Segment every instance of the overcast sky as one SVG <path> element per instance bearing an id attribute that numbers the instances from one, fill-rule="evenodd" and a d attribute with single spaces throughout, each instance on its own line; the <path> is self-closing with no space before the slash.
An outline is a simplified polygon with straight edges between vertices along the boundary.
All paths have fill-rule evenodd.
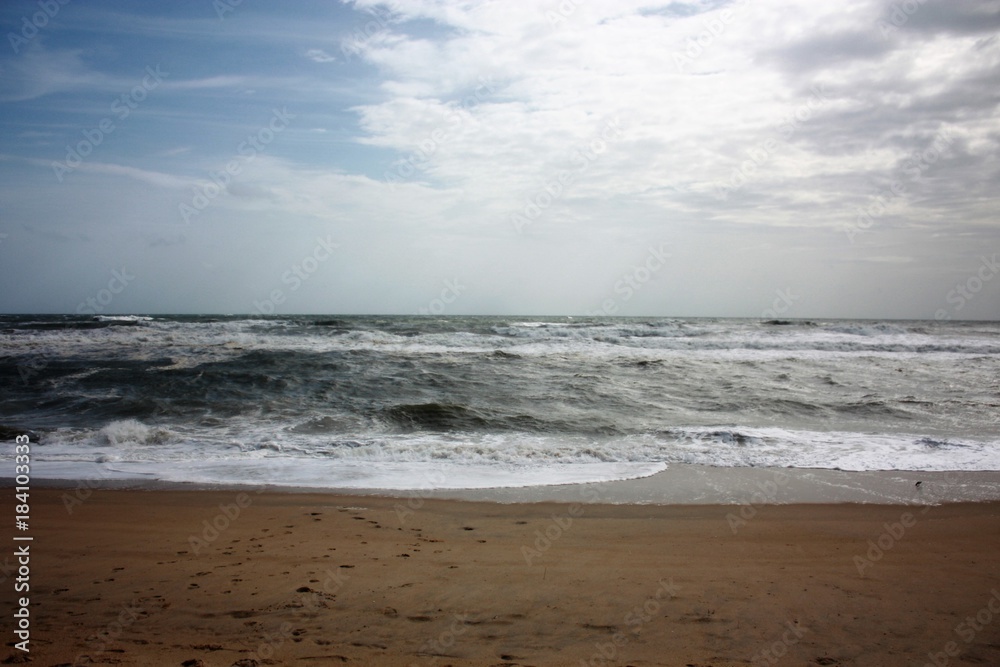
<path id="1" fill-rule="evenodd" d="M 161 3 L 39 0 L 0 4 L 4 42 L 0 50 L 0 312 L 579 314 L 1000 319 L 1000 3 L 993 1 L 840 1 L 422 0 L 277 3 L 260 0 L 193 0 Z"/>

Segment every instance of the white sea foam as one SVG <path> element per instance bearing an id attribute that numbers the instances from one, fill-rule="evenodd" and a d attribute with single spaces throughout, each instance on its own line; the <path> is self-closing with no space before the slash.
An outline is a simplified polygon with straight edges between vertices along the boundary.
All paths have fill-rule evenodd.
<path id="1" fill-rule="evenodd" d="M 309 436 L 286 431 L 246 433 L 237 438 L 206 440 L 127 420 L 110 424 L 96 432 L 67 431 L 53 434 L 33 449 L 34 464 L 69 478 L 91 476 L 95 468 L 110 477 L 215 483 L 279 484 L 304 487 L 409 489 L 414 488 L 491 488 L 608 481 L 648 476 L 676 463 L 729 467 L 819 468 L 857 471 L 880 470 L 940 471 L 953 470 L 1000 470 L 1000 441 L 979 441 L 906 435 L 795 431 L 771 428 L 701 427 L 622 437 L 549 436 L 523 433 L 485 434 L 368 434 L 352 439 Z M 12 470 L 12 459 L 5 457 L 4 466 Z"/>
<path id="2" fill-rule="evenodd" d="M 113 446 L 157 444 L 165 442 L 169 437 L 169 431 L 162 428 L 151 427 L 133 419 L 113 421 L 100 430 L 95 438 L 99 441 L 104 441 Z"/>
<path id="3" fill-rule="evenodd" d="M 376 351 L 398 354 L 484 354 L 499 349 L 525 356 L 541 356 L 554 353 L 596 359 L 625 355 L 673 357 L 679 354 L 726 358 L 767 359 L 789 354 L 835 358 L 860 353 L 883 357 L 901 354 L 942 355 L 1000 355 L 1000 342 L 991 331 L 962 337 L 933 334 L 891 323 L 848 323 L 806 328 L 726 326 L 716 323 L 681 323 L 670 321 L 643 324 L 625 323 L 590 325 L 560 322 L 526 322 L 492 326 L 492 334 L 453 331 L 403 335 L 377 330 L 328 331 L 321 327 L 308 328 L 284 321 L 248 320 L 180 323 L 168 320 L 151 320 L 138 327 L 112 327 L 96 331 L 73 329 L 29 332 L 5 339 L 8 353 L 50 356 L 69 353 L 82 358 L 105 355 L 110 345 L 120 350 L 123 358 L 146 359 L 170 357 L 180 366 L 232 358 L 254 350 L 323 352 Z"/>
<path id="4" fill-rule="evenodd" d="M 105 322 L 148 322 L 153 321 L 153 318 L 148 316 L 128 315 L 97 315 L 92 318 L 94 321 Z"/>

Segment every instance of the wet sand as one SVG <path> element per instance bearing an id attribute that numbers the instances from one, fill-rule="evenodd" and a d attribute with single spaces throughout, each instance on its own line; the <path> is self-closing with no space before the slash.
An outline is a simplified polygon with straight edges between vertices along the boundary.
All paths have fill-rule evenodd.
<path id="1" fill-rule="evenodd" d="M 849 665 L 1000 664 L 1000 503 L 975 503 L 920 506 L 838 504 L 786 505 L 711 505 L 503 504 L 434 499 L 238 491 L 92 490 L 35 489 L 31 495 L 31 664 L 201 665 L 581 665 Z M 11 545 L 3 562 L 2 610 L 8 641 L 0 660 L 21 653 L 12 647 L 16 558 Z M 2 492 L 7 507 L 14 508 L 13 489 Z"/>

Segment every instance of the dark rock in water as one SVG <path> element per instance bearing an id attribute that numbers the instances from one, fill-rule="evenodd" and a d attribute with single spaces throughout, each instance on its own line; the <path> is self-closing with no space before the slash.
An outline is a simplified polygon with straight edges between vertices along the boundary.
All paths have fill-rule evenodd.
<path id="1" fill-rule="evenodd" d="M 505 358 L 509 359 L 520 358 L 520 355 L 503 351 L 498 349 L 493 352 L 490 356 L 494 358 Z"/>
<path id="2" fill-rule="evenodd" d="M 790 320 L 773 319 L 762 322 L 766 325 L 771 326 L 791 326 L 793 325 L 805 327 L 814 327 L 818 326 L 815 322 L 807 320 Z"/>
<path id="3" fill-rule="evenodd" d="M 26 429 L 21 429 L 4 425 L 0 425 L 0 440 L 7 441 L 13 441 L 16 437 L 26 435 L 28 436 L 30 442 L 39 442 L 39 435 L 33 431 Z"/>
<path id="4" fill-rule="evenodd" d="M 730 443 L 734 443 L 741 446 L 750 444 L 751 440 L 748 436 L 740 432 L 728 431 L 714 431 L 706 434 L 708 437 L 716 439 L 728 444 Z"/>
<path id="5" fill-rule="evenodd" d="M 312 322 L 312 326 L 343 326 L 344 322 L 341 320 L 332 319 L 330 320 L 316 320 Z"/>

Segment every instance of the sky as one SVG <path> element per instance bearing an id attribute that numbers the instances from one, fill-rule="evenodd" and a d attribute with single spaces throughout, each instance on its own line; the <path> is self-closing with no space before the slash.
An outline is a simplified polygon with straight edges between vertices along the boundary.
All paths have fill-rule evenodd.
<path id="1" fill-rule="evenodd" d="M 456 314 L 1000 319 L 1000 1 L 844 0 L 831 3 L 778 0 L 454 0 L 334 1 L 194 0 L 154 3 L 101 0 L 17 0 L 0 6 L 0 313 Z"/>

